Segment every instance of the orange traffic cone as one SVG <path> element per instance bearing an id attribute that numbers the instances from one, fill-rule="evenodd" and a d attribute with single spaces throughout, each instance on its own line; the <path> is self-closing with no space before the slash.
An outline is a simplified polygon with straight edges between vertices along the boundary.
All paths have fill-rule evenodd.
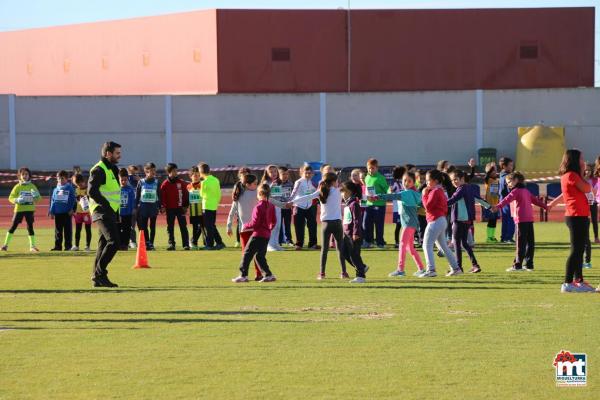
<path id="1" fill-rule="evenodd" d="M 148 264 L 148 260 L 147 255 L 145 238 L 144 231 L 140 229 L 139 234 L 139 238 L 136 256 L 136 262 L 132 269 L 152 268 Z"/>

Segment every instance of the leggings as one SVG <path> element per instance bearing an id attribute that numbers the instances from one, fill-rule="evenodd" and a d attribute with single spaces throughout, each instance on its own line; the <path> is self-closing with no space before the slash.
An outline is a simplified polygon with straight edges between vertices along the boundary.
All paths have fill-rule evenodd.
<path id="1" fill-rule="evenodd" d="M 591 222 L 593 230 L 594 235 L 594 239 L 598 239 L 599 238 L 598 233 L 598 205 L 597 203 L 593 203 L 590 207 Z"/>
<path id="2" fill-rule="evenodd" d="M 419 270 L 423 270 L 424 266 L 420 256 L 416 250 L 414 246 L 414 236 L 417 228 L 408 226 L 402 228 L 401 237 L 401 241 L 399 246 L 398 271 L 404 271 L 405 267 L 405 262 L 406 254 L 410 253 Z"/>
<path id="3" fill-rule="evenodd" d="M 23 218 L 26 220 L 27 228 L 29 236 L 34 236 L 33 222 L 34 223 L 34 211 L 21 211 L 23 212 L 18 212 L 14 214 L 12 224 L 8 232 L 12 234 L 16 231 L 18 225 L 22 222 Z"/>
<path id="4" fill-rule="evenodd" d="M 468 240 L 468 236 L 471 223 L 459 221 L 455 221 L 452 225 L 452 239 L 457 260 L 458 267 L 462 269 L 462 248 L 464 248 L 468 255 L 473 266 L 477 266 L 478 264 L 471 246 Z"/>
<path id="5" fill-rule="evenodd" d="M 396 246 L 397 245 L 399 245 L 400 241 L 400 234 L 402 227 L 401 223 L 396 223 L 395 226 L 394 237 Z"/>
<path id="6" fill-rule="evenodd" d="M 244 232 L 240 232 L 240 240 L 242 253 L 244 253 L 244 251 L 252 235 L 253 231 L 242 231 Z M 257 263 L 256 259 L 254 259 L 255 275 L 257 278 L 262 276 L 262 273 Z M 239 228 L 239 223 L 238 226 Z"/>
<path id="7" fill-rule="evenodd" d="M 83 223 L 78 223 L 76 224 L 75 235 L 75 246 L 79 247 L 81 235 L 82 227 Z M 89 224 L 85 224 L 86 242 L 86 247 L 90 247 L 92 235 L 91 225 Z"/>
<path id="8" fill-rule="evenodd" d="M 328 252 L 329 248 L 328 244 L 332 236 L 335 239 L 337 244 L 336 248 L 342 272 L 346 272 L 343 244 L 343 228 L 341 220 L 327 220 L 322 222 L 322 240 L 321 255 L 320 259 L 321 263 L 321 269 L 320 271 L 323 275 L 325 272 Z"/>
<path id="9" fill-rule="evenodd" d="M 569 229 L 571 246 L 569 255 L 566 262 L 565 283 L 569 283 L 583 281 L 582 267 L 585 244 L 589 239 L 589 218 L 581 216 L 567 216 L 565 219 L 566 224 Z"/>
<path id="10" fill-rule="evenodd" d="M 433 221 L 428 223 L 425 232 L 423 245 L 425 253 L 425 257 L 428 270 L 435 271 L 435 256 L 433 250 L 434 242 L 441 249 L 449 262 L 451 267 L 454 269 L 458 268 L 457 261 L 454 254 L 447 244 L 446 235 L 447 223 L 445 215 Z"/>
<path id="11" fill-rule="evenodd" d="M 361 277 L 365 278 L 365 265 L 362 259 L 361 255 L 361 251 L 362 239 L 353 240 L 350 236 L 344 234 L 343 243 L 343 251 L 346 261 L 355 268 L 357 277 Z"/>
<path id="12" fill-rule="evenodd" d="M 263 273 L 262 275 L 267 277 L 272 275 L 266 259 L 267 249 L 269 238 L 258 237 L 252 236 L 248 242 L 244 250 L 240 267 L 241 276 L 247 277 L 248 273 L 248 268 L 251 261 L 255 258 Z"/>

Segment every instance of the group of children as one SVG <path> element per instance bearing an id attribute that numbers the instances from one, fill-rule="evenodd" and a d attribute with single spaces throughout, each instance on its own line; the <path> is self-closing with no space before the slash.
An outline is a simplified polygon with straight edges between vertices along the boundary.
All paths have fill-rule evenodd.
<path id="1" fill-rule="evenodd" d="M 148 250 L 153 250 L 156 230 L 156 221 L 159 214 L 165 214 L 166 218 L 169 244 L 167 250 L 176 250 L 174 230 L 175 220 L 179 223 L 183 250 L 196 249 L 219 250 L 225 247 L 216 227 L 216 212 L 221 199 L 220 181 L 210 173 L 210 167 L 203 162 L 189 170 L 191 182 L 186 182 L 178 177 L 177 165 L 170 163 L 165 168 L 168 177 L 159 185 L 156 175 L 156 165 L 150 162 L 144 165 L 144 178 L 137 179 L 137 167 L 133 165 L 119 170 L 119 178 L 121 189 L 121 205 L 119 213 L 120 250 L 137 247 L 135 231 L 135 226 L 144 233 L 145 244 Z M 87 190 L 87 181 L 80 170 L 75 170 L 70 179 L 67 171 L 61 170 L 56 174 L 57 184 L 51 193 L 48 214 L 55 222 L 55 243 L 51 251 L 79 251 L 82 228 L 85 226 L 86 242 L 85 251 L 90 251 L 92 235 L 91 227 L 92 221 Z M 31 181 L 31 171 L 25 167 L 18 170 L 19 182 L 14 186 L 9 196 L 9 201 L 15 204 L 13 222 L 6 235 L 1 251 L 7 251 L 15 230 L 22 220 L 26 220 L 31 252 L 38 252 L 33 228 L 35 207 L 42 197 L 38 189 Z M 190 240 L 185 219 L 189 208 L 189 222 L 192 226 L 192 236 Z M 72 224 L 75 220 L 75 243 L 73 244 Z M 204 235 L 203 246 L 199 246 L 200 235 Z"/>
<path id="2" fill-rule="evenodd" d="M 247 168 L 240 169 L 227 221 L 227 235 L 233 236 L 233 222 L 237 221 L 236 235 L 243 252 L 239 276 L 232 280 L 237 283 L 248 282 L 249 264 L 254 261 L 256 281 L 267 282 L 276 280 L 267 263 L 266 251 L 280 251 L 287 245 L 301 251 L 305 246 L 305 229 L 309 228 L 307 248 L 321 251 L 319 279 L 325 279 L 328 252 L 331 247 L 337 250 L 341 278 L 349 278 L 346 262 L 356 269 L 355 283 L 364 283 L 368 268 L 361 256 L 361 248 L 385 247 L 384 234 L 386 202 L 394 202 L 393 214 L 395 245 L 399 250 L 397 267 L 389 277 L 405 277 L 405 258 L 409 253 L 416 265 L 415 277 L 428 278 L 437 276 L 436 255 L 446 258 L 450 267 L 446 276 L 463 274 L 463 249 L 471 262 L 470 274 L 482 272 L 472 246 L 477 203 L 481 205 L 487 224 L 487 243 L 496 243 L 496 223 L 502 217 L 501 243 L 515 243 L 516 251 L 510 272 L 533 271 L 535 246 L 532 204 L 547 210 L 547 205 L 527 190 L 523 174 L 513 171 L 513 160 L 503 156 L 498 170 L 494 162 L 485 166 L 485 195 L 481 198 L 479 186 L 470 183 L 475 173 L 475 163 L 470 159 L 468 174 L 441 160 L 436 169 L 419 172 L 414 164 L 394 168 L 391 187 L 380 172 L 377 159 L 368 159 L 365 172 L 359 169 L 353 170 L 348 181 L 340 183 L 333 167 L 327 164 L 321 167 L 322 180 L 315 185 L 311 165 L 301 166 L 299 178 L 292 184 L 287 167 L 267 166 L 260 179 Z M 120 231 L 121 248 L 135 247 L 134 226 L 144 233 L 147 248 L 153 251 L 157 216 L 166 213 L 169 250 L 176 250 L 174 227 L 178 221 L 183 249 L 219 250 L 225 247 L 216 225 L 216 216 L 221 197 L 220 181 L 211 174 L 208 164 L 202 163 L 189 169 L 190 183 L 178 177 L 177 165 L 170 163 L 165 167 L 167 177 L 159 186 L 154 163 L 144 165 L 144 178 L 137 180 L 135 166 L 119 170 L 121 189 Z M 55 245 L 51 250 L 78 250 L 82 227 L 86 228 L 86 251 L 91 245 L 91 223 L 85 178 L 77 171 L 69 181 L 67 171 L 59 171 L 48 214 L 55 220 Z M 42 197 L 30 180 L 31 173 L 26 167 L 19 170 L 19 181 L 8 198 L 15 206 L 15 213 L 2 250 L 7 250 L 16 227 L 26 219 L 31 251 L 37 251 L 33 226 L 35 205 Z M 597 204 L 600 199 L 598 176 L 600 169 L 600 160 L 596 166 L 587 166 L 586 177 L 594 189 L 588 195 L 596 244 L 600 242 L 597 227 Z M 317 204 L 320 204 L 321 246 L 317 244 Z M 591 267 L 591 242 L 586 244 L 585 267 Z M 75 245 L 72 245 L 71 216 L 76 224 Z M 189 237 L 186 219 L 188 212 L 193 235 Z M 426 259 L 424 263 L 417 249 L 421 245 Z M 291 234 L 292 219 L 295 230 L 295 243 Z M 203 235 L 203 247 L 198 245 Z"/>

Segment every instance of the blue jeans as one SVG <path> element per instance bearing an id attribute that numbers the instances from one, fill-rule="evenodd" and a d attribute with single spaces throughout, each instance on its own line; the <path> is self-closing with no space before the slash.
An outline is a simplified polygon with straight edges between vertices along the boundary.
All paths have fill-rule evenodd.
<path id="1" fill-rule="evenodd" d="M 384 235 L 385 215 L 386 209 L 385 205 L 383 206 L 367 206 L 365 214 L 365 224 L 364 228 L 365 232 L 365 241 L 372 244 L 374 240 L 373 233 L 374 228 L 375 230 L 375 234 L 376 244 L 382 246 L 384 245 Z"/>

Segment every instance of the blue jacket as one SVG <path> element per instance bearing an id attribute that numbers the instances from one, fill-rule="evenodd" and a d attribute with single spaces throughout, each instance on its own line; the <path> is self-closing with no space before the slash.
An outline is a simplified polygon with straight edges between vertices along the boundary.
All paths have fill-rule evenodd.
<path id="1" fill-rule="evenodd" d="M 138 209 L 138 215 L 142 217 L 154 217 L 158 215 L 161 204 L 161 199 L 160 186 L 157 179 L 155 177 L 150 183 L 144 178 L 138 181 L 136 192 L 136 205 Z"/>
<path id="2" fill-rule="evenodd" d="M 136 191 L 131 185 L 127 184 L 127 185 L 121 188 L 121 201 L 120 216 L 127 216 L 132 215 L 135 208 L 136 202 Z"/>
<path id="3" fill-rule="evenodd" d="M 452 197 L 448 199 L 448 207 L 452 207 L 450 213 L 452 222 L 460 221 L 465 222 L 470 221 L 474 221 L 476 216 L 475 207 L 475 202 L 482 204 L 485 208 L 489 208 L 491 206 L 481 198 L 479 192 L 479 188 L 477 185 L 469 184 L 465 184 L 457 188 Z"/>
<path id="4" fill-rule="evenodd" d="M 64 186 L 59 184 L 54 189 L 52 193 L 50 206 L 49 213 L 50 215 L 65 214 L 75 210 L 76 204 L 76 199 L 75 190 L 71 183 L 67 182 Z"/>

